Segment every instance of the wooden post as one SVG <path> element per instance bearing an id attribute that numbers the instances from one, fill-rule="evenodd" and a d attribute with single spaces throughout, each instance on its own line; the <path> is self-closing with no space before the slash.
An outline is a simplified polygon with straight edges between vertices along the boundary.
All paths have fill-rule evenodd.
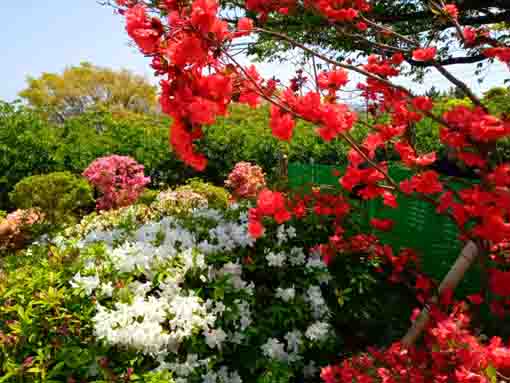
<path id="1" fill-rule="evenodd" d="M 281 157 L 279 169 L 280 176 L 286 183 L 288 180 L 288 156 L 285 154 L 284 153 Z"/>
<path id="2" fill-rule="evenodd" d="M 440 296 L 445 290 L 454 290 L 462 280 L 467 271 L 474 262 L 480 253 L 480 249 L 473 241 L 469 241 L 465 246 L 454 264 L 439 286 L 438 292 Z M 430 314 L 428 309 L 424 308 L 407 333 L 402 339 L 401 342 L 404 346 L 409 347 L 415 344 L 428 323 Z M 431 303 L 434 304 L 438 302 L 439 297 L 435 296 L 431 299 Z"/>

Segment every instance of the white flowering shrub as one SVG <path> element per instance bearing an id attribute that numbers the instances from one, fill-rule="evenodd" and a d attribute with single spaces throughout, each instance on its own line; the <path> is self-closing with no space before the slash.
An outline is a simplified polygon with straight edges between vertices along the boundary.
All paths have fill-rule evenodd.
<path id="1" fill-rule="evenodd" d="M 331 312 L 322 293 L 332 276 L 318 255 L 307 252 L 292 225 L 281 225 L 256 246 L 247 229 L 247 209 L 235 205 L 225 211 L 212 210 L 204 207 L 192 210 L 188 215 L 166 216 L 132 206 L 114 214 L 98 216 L 81 224 L 78 237 L 60 242 L 60 246 L 79 250 L 82 266 L 69 283 L 75 292 L 91 299 L 95 306 L 92 324 L 94 337 L 107 347 L 133 353 L 156 372 L 170 372 L 176 383 L 227 383 L 288 380 L 293 377 L 307 381 L 317 381 L 320 366 L 328 363 L 323 358 L 324 353 L 331 354 L 339 344 L 333 329 Z"/>

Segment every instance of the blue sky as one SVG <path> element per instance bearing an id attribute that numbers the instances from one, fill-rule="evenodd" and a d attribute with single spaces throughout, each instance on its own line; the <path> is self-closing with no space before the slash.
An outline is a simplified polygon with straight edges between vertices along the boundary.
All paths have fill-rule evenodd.
<path id="1" fill-rule="evenodd" d="M 0 14 L 3 15 L 0 25 L 0 37 L 2 41 L 2 59 L 0 65 L 0 99 L 10 101 L 16 98 L 17 93 L 24 88 L 27 75 L 37 76 L 44 72 L 60 72 L 68 65 L 76 65 L 83 61 L 88 61 L 94 64 L 114 68 L 126 68 L 144 76 L 156 83 L 146 59 L 132 48 L 127 46 L 128 37 L 124 30 L 122 17 L 113 14 L 113 10 L 101 6 L 94 0 L 36 0 L 8 1 L 2 0 L 0 4 Z M 452 69 L 454 73 L 468 83 L 478 94 L 492 86 L 503 84 L 503 80 L 510 77 L 510 71 L 501 65 L 495 65 L 488 74 L 484 83 L 480 86 L 473 75 L 475 68 L 467 66 Z M 414 85 L 406 80 L 399 81 L 404 85 L 413 87 L 417 94 L 432 85 L 442 88 L 445 83 L 437 73 L 428 77 L 424 85 Z M 288 78 L 292 70 L 291 66 L 267 64 L 261 67 L 262 74 L 267 76 L 277 71 L 283 79 Z"/>
<path id="2" fill-rule="evenodd" d="M 9 101 L 15 98 L 18 92 L 23 89 L 27 75 L 37 76 L 44 72 L 60 72 L 68 65 L 76 65 L 83 61 L 89 61 L 97 65 L 115 68 L 126 68 L 150 78 L 152 74 L 147 60 L 132 48 L 127 46 L 128 38 L 124 30 L 122 17 L 113 14 L 113 10 L 101 6 L 94 0 L 35 0 L 9 1 L 1 0 L 0 11 L 2 18 L 0 25 L 0 38 L 2 42 L 2 58 L 0 62 L 0 99 Z"/>

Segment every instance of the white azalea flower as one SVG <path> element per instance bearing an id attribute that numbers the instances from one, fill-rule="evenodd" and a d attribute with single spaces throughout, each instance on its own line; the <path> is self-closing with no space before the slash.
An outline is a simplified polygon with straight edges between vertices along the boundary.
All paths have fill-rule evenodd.
<path id="1" fill-rule="evenodd" d="M 88 296 L 99 286 L 100 282 L 98 275 L 90 276 L 81 276 L 79 271 L 73 278 L 70 283 L 73 288 L 81 288 L 85 291 Z"/>
<path id="2" fill-rule="evenodd" d="M 322 341 L 326 339 L 331 329 L 329 324 L 325 322 L 315 322 L 308 327 L 305 333 L 306 338 L 314 342 L 318 342 Z"/>
<path id="3" fill-rule="evenodd" d="M 269 252 L 265 257 L 267 261 L 269 266 L 276 267 L 282 267 L 285 263 L 287 257 L 286 256 L 283 252 L 276 253 L 276 254 L 273 252 Z"/>
<path id="4" fill-rule="evenodd" d="M 205 340 L 207 345 L 211 348 L 217 348 L 221 351 L 222 343 L 227 339 L 227 335 L 221 328 L 219 329 L 213 329 L 209 331 L 204 332 Z"/>
<path id="5" fill-rule="evenodd" d="M 294 300 L 295 296 L 295 289 L 293 288 L 286 288 L 286 289 L 278 287 L 276 291 L 276 297 L 281 299 L 286 302 L 288 302 Z"/>
<path id="6" fill-rule="evenodd" d="M 265 344 L 261 346 L 262 351 L 265 356 L 271 359 L 275 359 L 277 360 L 284 361 L 288 360 L 288 355 L 286 351 L 285 353 L 284 346 L 278 339 L 274 338 L 269 338 Z"/>

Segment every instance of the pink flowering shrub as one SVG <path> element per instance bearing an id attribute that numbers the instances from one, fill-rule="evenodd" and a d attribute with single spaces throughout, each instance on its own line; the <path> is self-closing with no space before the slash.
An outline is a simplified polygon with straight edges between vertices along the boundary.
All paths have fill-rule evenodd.
<path id="1" fill-rule="evenodd" d="M 457 304 L 450 315 L 444 315 L 433 307 L 434 325 L 428 327 L 425 338 L 425 343 L 423 347 L 405 347 L 399 342 L 395 343 L 385 350 L 370 349 L 367 353 L 355 356 L 345 360 L 336 366 L 329 366 L 323 369 L 321 375 L 324 382 L 329 383 L 393 383 L 402 382 L 425 383 L 487 383 L 505 381 L 510 381 L 506 377 L 510 375 L 510 349 L 499 337 L 494 337 L 487 342 L 482 342 L 475 336 L 469 328 L 470 318 L 466 312 L 464 304 Z"/>
<path id="2" fill-rule="evenodd" d="M 261 167 L 247 162 L 238 162 L 229 175 L 225 183 L 226 186 L 231 189 L 236 198 L 255 198 L 261 190 L 266 187 L 265 175 Z"/>
<path id="3" fill-rule="evenodd" d="M 143 192 L 146 186 L 150 181 L 150 177 L 144 176 L 144 166 L 140 164 L 130 157 L 126 156 L 112 155 L 111 156 L 103 157 L 97 159 L 90 164 L 83 174 L 103 195 L 96 201 L 96 206 L 98 210 L 102 210 L 123 207 L 134 203 Z"/>
<path id="4" fill-rule="evenodd" d="M 33 225 L 44 222 L 44 214 L 36 209 L 19 209 L 9 214 L 4 219 L 0 218 L 0 250 L 9 249 L 18 249 L 22 247 L 30 236 L 31 235 L 30 230 Z"/>

